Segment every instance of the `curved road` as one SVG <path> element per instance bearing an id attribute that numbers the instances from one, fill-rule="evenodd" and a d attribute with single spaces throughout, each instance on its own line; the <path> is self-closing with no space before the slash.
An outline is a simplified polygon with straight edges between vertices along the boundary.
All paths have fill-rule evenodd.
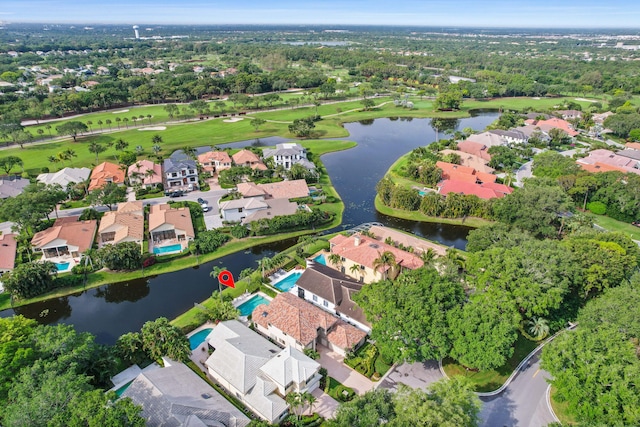
<path id="1" fill-rule="evenodd" d="M 490 397 L 481 397 L 483 405 L 480 415 L 483 427 L 542 427 L 556 421 L 550 411 L 546 399 L 547 381 L 549 374 L 545 371 L 541 370 L 539 365 L 540 351 L 530 359 L 529 363 L 523 366 L 521 370 L 504 392 L 496 396 Z"/>

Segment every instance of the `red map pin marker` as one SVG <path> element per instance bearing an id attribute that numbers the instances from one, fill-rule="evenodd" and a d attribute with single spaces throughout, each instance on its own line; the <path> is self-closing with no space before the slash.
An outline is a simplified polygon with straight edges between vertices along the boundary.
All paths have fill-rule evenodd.
<path id="1" fill-rule="evenodd" d="M 231 288 L 235 288 L 235 284 L 233 276 L 229 271 L 225 270 L 219 273 L 218 278 L 219 283 L 226 286 Z"/>

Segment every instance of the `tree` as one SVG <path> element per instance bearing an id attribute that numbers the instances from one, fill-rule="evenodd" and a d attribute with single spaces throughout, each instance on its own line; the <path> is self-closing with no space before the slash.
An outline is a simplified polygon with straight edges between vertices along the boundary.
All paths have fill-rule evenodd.
<path id="1" fill-rule="evenodd" d="M 69 402 L 68 410 L 63 413 L 59 413 L 47 424 L 55 427 L 78 426 L 102 426 L 143 427 L 146 425 L 146 420 L 141 415 L 142 407 L 135 405 L 130 398 L 123 398 L 119 399 L 115 393 L 107 394 L 100 390 L 94 390 L 73 396 Z"/>
<path id="2" fill-rule="evenodd" d="M 180 329 L 170 324 L 167 318 L 161 317 L 153 321 L 149 321 L 144 324 L 141 330 L 143 346 L 146 352 L 152 360 L 159 361 L 164 355 L 174 360 L 184 362 L 188 361 L 191 353 L 189 342 Z"/>
<path id="3" fill-rule="evenodd" d="M 368 98 L 366 98 L 360 101 L 363 106 L 365 111 L 367 111 L 371 109 L 375 104 L 375 103 L 372 99 Z"/>
<path id="4" fill-rule="evenodd" d="M 548 336 L 550 330 L 549 325 L 547 320 L 541 317 L 534 317 L 527 321 L 528 330 L 529 334 L 537 340 L 541 340 Z"/>
<path id="5" fill-rule="evenodd" d="M 0 158 L 0 168 L 8 175 L 13 168 L 17 166 L 22 168 L 24 164 L 22 158 L 15 156 L 6 156 Z"/>
<path id="6" fill-rule="evenodd" d="M 86 124 L 78 121 L 70 121 L 56 127 L 56 131 L 61 135 L 67 135 L 72 136 L 75 143 L 78 134 L 85 132 L 89 129 Z"/>
<path id="7" fill-rule="evenodd" d="M 162 136 L 158 134 L 154 134 L 152 138 L 152 143 L 155 144 L 160 144 L 164 141 L 163 140 Z"/>
<path id="8" fill-rule="evenodd" d="M 434 102 L 434 108 L 437 110 L 459 110 L 462 103 L 462 95 L 459 91 L 455 90 L 447 90 L 445 91 L 441 91 L 437 96 Z"/>
<path id="9" fill-rule="evenodd" d="M 405 272 L 392 283 L 388 281 L 379 281 L 366 286 L 353 297 L 363 310 L 372 326 L 372 337 L 385 360 L 396 362 L 405 361 L 421 361 L 429 359 L 439 359 L 449 354 L 451 344 L 448 335 L 447 312 L 455 307 L 460 306 L 464 299 L 464 292 L 459 282 L 449 277 L 441 277 L 435 269 L 420 268 L 416 270 Z"/>
<path id="10" fill-rule="evenodd" d="M 168 114 L 169 118 L 171 119 L 175 118 L 173 117 L 178 114 L 179 110 L 178 106 L 174 104 L 168 104 L 163 107 L 163 108 Z"/>
<path id="11" fill-rule="evenodd" d="M 6 401 L 8 392 L 19 371 L 23 368 L 29 366 L 35 361 L 38 356 L 35 351 L 32 344 L 32 334 L 35 332 L 37 324 L 34 320 L 18 315 L 17 316 L 6 318 L 0 318 L 0 401 Z"/>
<path id="12" fill-rule="evenodd" d="M 254 118 L 251 122 L 251 123 L 254 128 L 257 133 L 259 129 L 259 128 L 266 123 L 266 120 L 259 118 Z"/>
<path id="13" fill-rule="evenodd" d="M 95 141 L 90 142 L 90 143 L 88 147 L 89 152 L 94 153 L 96 156 L 96 164 L 98 161 L 98 157 L 100 153 L 104 152 L 107 148 L 101 144 Z"/>
<path id="14" fill-rule="evenodd" d="M 3 278 L 4 287 L 14 296 L 20 298 L 31 298 L 51 290 L 53 286 L 53 281 L 56 277 L 57 271 L 55 264 L 49 261 L 43 262 L 30 262 L 17 265 L 11 272 L 4 275 Z"/>
<path id="15" fill-rule="evenodd" d="M 373 271 L 381 271 L 381 275 L 383 280 L 388 278 L 393 279 L 395 278 L 397 272 L 395 271 L 398 265 L 395 256 L 392 252 L 388 251 L 383 251 L 373 262 Z M 388 274 L 389 271 L 392 274 Z"/>
<path id="16" fill-rule="evenodd" d="M 207 306 L 198 306 L 203 312 L 206 315 L 207 319 L 216 322 L 237 319 L 240 313 L 231 301 L 226 301 L 221 298 L 218 291 L 213 291 L 211 298 L 211 303 Z"/>
<path id="17" fill-rule="evenodd" d="M 557 235 L 560 224 L 560 215 L 570 210 L 571 203 L 568 197 L 561 188 L 553 186 L 541 186 L 525 185 L 525 187 L 516 189 L 512 194 L 496 201 L 493 206 L 493 212 L 496 219 L 502 222 L 529 232 L 538 237 L 549 237 Z"/>
<path id="18" fill-rule="evenodd" d="M 466 367 L 482 371 L 502 367 L 513 354 L 513 345 L 517 338 L 517 328 L 520 317 L 512 301 L 500 297 L 495 293 L 484 293 L 476 295 L 467 303 L 450 311 L 448 316 L 449 328 L 452 345 L 450 356 Z"/>
<path id="19" fill-rule="evenodd" d="M 389 391 L 384 389 L 377 389 L 367 392 L 361 396 L 357 396 L 349 402 L 341 404 L 335 414 L 334 419 L 325 421 L 329 427 L 369 427 L 379 425 L 384 425 L 395 419 L 396 415 L 393 398 L 393 394 Z"/>
<path id="20" fill-rule="evenodd" d="M 295 119 L 292 124 L 288 125 L 289 132 L 293 134 L 298 137 L 306 137 L 310 136 L 311 132 L 315 127 L 315 125 L 313 121 L 309 119 Z"/>
<path id="21" fill-rule="evenodd" d="M 523 242 L 533 240 L 533 237 L 528 233 L 504 223 L 494 223 L 489 225 L 483 226 L 473 230 L 467 235 L 467 244 L 466 248 L 467 252 L 478 252 L 486 250 L 493 247 L 500 247 L 506 249 L 520 246 Z"/>
<path id="22" fill-rule="evenodd" d="M 135 242 L 123 242 L 114 245 L 110 244 L 104 246 L 98 250 L 97 257 L 104 266 L 114 271 L 127 270 L 129 271 L 141 268 L 142 264 L 142 259 L 141 248 L 139 244 Z"/>
<path id="23" fill-rule="evenodd" d="M 637 308 L 640 303 L 640 286 L 637 284 L 625 284 L 618 287 L 607 289 L 600 297 L 590 300 L 580 311 L 577 320 L 580 327 L 591 331 L 596 331 L 600 329 L 615 329 L 626 339 L 637 343 L 640 338 L 640 318 L 637 314 Z"/>
<path id="24" fill-rule="evenodd" d="M 129 143 L 120 138 L 116 141 L 114 146 L 115 150 L 120 151 L 124 151 L 129 145 Z"/>

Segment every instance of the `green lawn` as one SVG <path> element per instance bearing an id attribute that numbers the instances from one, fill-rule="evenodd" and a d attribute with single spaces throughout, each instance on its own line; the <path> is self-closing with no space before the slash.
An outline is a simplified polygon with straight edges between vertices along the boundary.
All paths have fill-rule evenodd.
<path id="1" fill-rule="evenodd" d="M 471 371 L 449 359 L 443 360 L 443 368 L 448 376 L 462 375 L 469 379 L 474 386 L 474 390 L 480 392 L 489 392 L 498 389 L 507 379 L 513 372 L 518 365 L 538 344 L 525 338 L 520 334 L 515 344 L 514 353 L 504 366 L 494 370 L 482 371 Z"/>
<path id="2" fill-rule="evenodd" d="M 560 402 L 556 400 L 555 395 L 555 390 L 552 386 L 550 393 L 551 399 L 550 399 L 553 410 L 558 418 L 561 422 L 563 426 L 572 425 L 576 425 L 577 421 L 569 414 L 568 402 Z"/>
<path id="3" fill-rule="evenodd" d="M 345 386 L 332 377 L 327 377 L 327 386 L 325 389 L 327 394 L 339 402 L 344 402 L 345 398 L 342 392 L 345 391 L 351 396 L 355 395 L 355 391 L 352 388 Z"/>
<path id="4" fill-rule="evenodd" d="M 603 215 L 593 215 L 592 217 L 595 223 L 609 231 L 620 232 L 630 235 L 632 239 L 636 240 L 640 240 L 640 227 L 637 227 L 630 224 L 619 221 Z"/>

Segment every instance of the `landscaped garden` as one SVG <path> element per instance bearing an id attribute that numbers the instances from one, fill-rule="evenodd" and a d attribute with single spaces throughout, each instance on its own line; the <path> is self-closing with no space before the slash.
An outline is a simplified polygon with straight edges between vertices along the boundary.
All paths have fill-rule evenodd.
<path id="1" fill-rule="evenodd" d="M 392 365 L 385 361 L 374 344 L 367 342 L 354 353 L 345 358 L 344 363 L 368 378 L 374 381 L 378 381 L 390 368 Z"/>

